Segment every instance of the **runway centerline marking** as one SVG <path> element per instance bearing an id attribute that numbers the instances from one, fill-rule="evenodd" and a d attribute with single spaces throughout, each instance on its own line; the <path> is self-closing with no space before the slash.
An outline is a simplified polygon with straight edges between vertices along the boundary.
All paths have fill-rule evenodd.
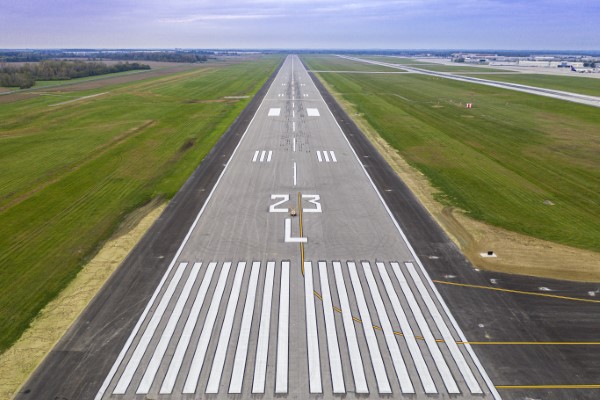
<path id="1" fill-rule="evenodd" d="M 295 161 L 293 164 L 293 185 L 296 186 L 297 184 L 297 165 Z"/>

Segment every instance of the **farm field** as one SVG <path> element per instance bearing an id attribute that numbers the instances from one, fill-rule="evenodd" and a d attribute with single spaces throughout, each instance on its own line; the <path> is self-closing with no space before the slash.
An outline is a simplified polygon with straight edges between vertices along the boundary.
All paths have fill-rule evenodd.
<path id="1" fill-rule="evenodd" d="M 327 83 L 337 97 L 350 104 L 352 111 L 360 116 L 411 165 L 423 173 L 439 192 L 437 199 L 444 204 L 465 210 L 470 217 L 485 223 L 529 236 L 596 252 L 600 251 L 600 167 L 597 156 L 600 152 L 600 115 L 595 108 L 523 93 L 415 74 L 380 75 L 322 74 L 320 78 Z M 304 60 L 309 67 L 313 67 L 313 58 L 306 56 Z M 464 108 L 467 101 L 475 104 L 473 109 Z M 327 60 L 319 59 L 321 69 Z"/>
<path id="2" fill-rule="evenodd" d="M 58 294 L 74 277 L 80 268 L 117 229 L 127 215 L 146 204 L 171 198 L 214 145 L 248 102 L 249 98 L 226 99 L 227 96 L 252 96 L 280 63 L 283 57 L 269 56 L 244 61 L 201 65 L 187 71 L 125 83 L 108 80 L 103 84 L 66 86 L 48 93 L 23 100 L 6 102 L 0 108 L 0 159 L 3 165 L 0 180 L 0 336 L 0 353 L 7 349 L 23 332 L 42 307 Z"/>
<path id="3" fill-rule="evenodd" d="M 488 75 L 482 74 L 472 75 L 477 78 L 486 79 L 520 84 L 543 88 L 559 90 L 593 96 L 600 96 L 600 79 L 589 78 L 587 77 L 534 74 L 516 74 L 492 74 Z M 460 75 L 470 75 L 465 73 Z"/>

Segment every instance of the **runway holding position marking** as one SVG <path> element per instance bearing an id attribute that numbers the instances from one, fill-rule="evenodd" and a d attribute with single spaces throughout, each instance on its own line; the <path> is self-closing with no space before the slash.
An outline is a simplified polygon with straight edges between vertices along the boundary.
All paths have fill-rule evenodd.
<path id="1" fill-rule="evenodd" d="M 499 398 L 485 373 L 470 353 L 455 344 L 461 337 L 439 297 L 427 287 L 429 280 L 397 226 L 301 64 L 293 57 L 288 58 L 273 84 L 286 87 L 283 100 L 272 88 L 267 94 L 212 194 L 162 281 L 97 398 L 133 398 L 137 395 L 183 398 L 188 395 L 291 395 L 304 397 L 315 393 L 327 398 L 344 393 L 348 396 L 406 394 L 420 398 L 434 393 Z M 272 166 L 267 170 L 257 167 L 266 162 Z"/>

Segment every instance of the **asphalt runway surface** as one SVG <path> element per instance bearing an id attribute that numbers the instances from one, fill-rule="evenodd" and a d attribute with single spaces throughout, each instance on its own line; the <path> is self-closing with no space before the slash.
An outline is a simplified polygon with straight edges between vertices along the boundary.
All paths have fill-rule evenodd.
<path id="1" fill-rule="evenodd" d="M 518 91 L 557 99 L 596 107 L 600 107 L 600 98 L 598 97 L 563 91 L 536 87 L 525 85 L 478 78 L 474 77 L 457 75 L 450 72 L 440 72 L 417 68 L 401 64 L 388 63 L 346 56 L 339 56 L 339 57 L 354 61 L 401 69 L 410 72 L 434 76 L 466 82 L 479 84 Z"/>
<path id="2" fill-rule="evenodd" d="M 598 398 L 599 389 L 575 386 L 598 384 L 598 305 L 590 294 L 596 286 L 488 273 L 474 269 L 446 236 L 317 80 L 310 76 L 298 58 L 290 55 L 277 73 L 256 96 L 170 204 L 168 208 L 19 393 L 17 399 L 59 399 L 326 398 Z"/>

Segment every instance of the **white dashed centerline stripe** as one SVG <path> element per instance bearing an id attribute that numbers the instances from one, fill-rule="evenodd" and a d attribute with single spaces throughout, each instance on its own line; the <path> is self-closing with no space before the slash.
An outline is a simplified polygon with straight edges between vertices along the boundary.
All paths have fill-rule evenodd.
<path id="1" fill-rule="evenodd" d="M 219 387 L 224 365 L 232 329 L 241 287 L 242 281 L 246 266 L 246 262 L 239 262 L 237 268 L 231 292 L 225 313 L 225 318 L 223 322 L 219 339 L 215 354 L 209 379 L 207 384 L 206 393 L 218 393 Z"/>
<path id="2" fill-rule="evenodd" d="M 382 298 L 369 263 L 367 262 L 362 262 L 363 269 L 366 277 L 367 283 L 369 287 L 379 320 L 391 357 L 401 388 L 402 393 L 416 393 L 411 381 L 397 341 Z"/>
<path id="3" fill-rule="evenodd" d="M 272 294 L 273 290 L 275 262 L 267 262 L 267 268 L 263 296 L 262 308 L 259 332 L 256 355 L 254 375 L 252 393 L 265 393 L 265 385 L 267 364 L 269 340 L 270 320 L 271 312 Z"/>
<path id="4" fill-rule="evenodd" d="M 296 150 L 296 138 L 293 138 L 293 152 L 297 151 Z"/>
<path id="5" fill-rule="evenodd" d="M 450 332 L 434 302 L 414 267 L 413 263 L 405 263 L 406 266 L 418 290 L 437 326 L 456 363 L 468 386 L 471 393 L 477 394 L 484 393 L 479 385 L 470 368 L 451 333 Z"/>
<path id="6" fill-rule="evenodd" d="M 325 319 L 326 332 L 329 358 L 332 379 L 333 393 L 345 393 L 345 389 L 341 359 L 335 323 L 334 311 L 329 286 L 327 271 L 327 266 L 326 262 L 318 262 L 324 313 Z"/>
<path id="7" fill-rule="evenodd" d="M 457 395 L 460 391 L 444 358 L 418 304 L 404 276 L 398 263 L 392 261 L 391 265 L 396 277 L 400 284 L 401 289 L 408 303 L 427 346 L 431 354 L 435 364 L 441 376 L 448 393 Z"/>
<path id="8" fill-rule="evenodd" d="M 426 394 L 438 393 L 436 387 L 428 369 L 410 324 L 402 307 L 398 296 L 395 290 L 383 262 L 376 262 L 379 272 L 384 284 L 385 288 L 391 302 L 395 315 L 399 322 L 401 331 L 406 342 L 410 353 L 424 388 Z"/>
<path id="9" fill-rule="evenodd" d="M 347 262 L 347 264 L 355 294 L 360 315 L 373 367 L 378 386 L 379 393 L 391 393 L 391 389 L 381 354 L 378 345 L 377 340 L 364 295 L 356 267 L 355 262 Z"/>
<path id="10" fill-rule="evenodd" d="M 293 164 L 293 185 L 296 186 L 297 182 L 297 166 L 295 161 Z"/>
<path id="11" fill-rule="evenodd" d="M 204 324 L 191 364 L 183 389 L 182 393 L 187 394 L 195 393 L 198 382 L 212 333 L 218 312 L 219 307 L 227 280 L 227 277 L 231 266 L 231 262 L 224 262 L 222 267 L 218 282 L 208 311 L 205 319 Z"/>
<path id="12" fill-rule="evenodd" d="M 173 310 L 166 326 L 156 347 L 152 357 L 135 394 L 147 394 L 149 391 L 166 351 L 182 313 L 198 274 L 200 270 L 201 263 L 195 263 L 192 268 L 189 276 Z"/>
<path id="13" fill-rule="evenodd" d="M 289 275 L 290 269 L 290 261 L 285 261 L 281 263 L 281 283 L 280 288 L 279 311 L 277 345 L 276 380 L 275 393 L 288 393 L 288 378 L 289 324 L 290 286 L 290 279 Z"/>
<path id="14" fill-rule="evenodd" d="M 253 262 L 244 310 L 234 359 L 232 376 L 229 388 L 229 393 L 235 394 L 241 392 L 245 369 L 248 350 L 248 346 L 252 323 L 257 286 L 261 264 L 260 262 Z"/>
<path id="15" fill-rule="evenodd" d="M 158 305 L 135 350 L 115 388 L 112 394 L 125 394 L 129 385 L 154 334 L 180 280 L 188 263 L 180 263 L 174 275 Z"/>
<path id="16" fill-rule="evenodd" d="M 369 392 L 366 380 L 361 354 L 356 335 L 354 324 L 352 317 L 348 296 L 345 285 L 340 262 L 335 261 L 333 264 L 336 284 L 342 312 L 342 318 L 349 349 L 349 353 L 356 393 L 364 394 Z"/>
<path id="17" fill-rule="evenodd" d="M 304 281 L 305 295 L 306 317 L 307 352 L 308 357 L 309 379 L 309 393 L 322 393 L 322 386 L 320 366 L 318 337 L 316 316 L 314 302 L 314 294 L 312 272 L 312 262 L 304 262 Z"/>

